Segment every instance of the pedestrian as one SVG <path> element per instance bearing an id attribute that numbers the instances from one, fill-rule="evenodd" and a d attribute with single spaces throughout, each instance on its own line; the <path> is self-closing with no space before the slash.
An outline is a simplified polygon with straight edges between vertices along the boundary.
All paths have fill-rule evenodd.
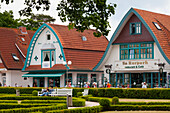
<path id="1" fill-rule="evenodd" d="M 110 89 L 111 85 L 108 81 L 107 86 L 108 89 L 109 87 Z"/>
<path id="2" fill-rule="evenodd" d="M 2 85 L 0 81 L 0 83 L 0 88 Z"/>
<path id="3" fill-rule="evenodd" d="M 146 83 L 145 81 L 142 86 L 142 88 L 147 88 Z"/>

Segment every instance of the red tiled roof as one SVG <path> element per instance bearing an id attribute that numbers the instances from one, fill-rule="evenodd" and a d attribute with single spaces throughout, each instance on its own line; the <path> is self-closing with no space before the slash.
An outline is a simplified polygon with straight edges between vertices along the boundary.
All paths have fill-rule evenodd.
<path id="1" fill-rule="evenodd" d="M 25 69 L 27 70 L 25 71 L 29 71 L 40 70 L 66 70 L 66 67 L 62 64 L 55 64 L 53 67 L 49 68 L 41 68 L 41 65 L 31 65 Z"/>
<path id="2" fill-rule="evenodd" d="M 138 12 L 138 13 L 144 20 L 150 28 L 156 37 L 161 47 L 165 54 L 168 58 L 169 60 L 170 58 L 170 16 L 168 15 L 160 14 L 156 13 L 143 10 L 137 9 L 134 8 L 134 10 Z M 152 22 L 157 22 L 157 23 L 161 28 L 163 30 L 158 30 Z"/>
<path id="3" fill-rule="evenodd" d="M 5 68 L 3 64 L 4 63 L 0 63 L 0 68 Z"/>
<path id="4" fill-rule="evenodd" d="M 31 34 L 27 35 L 29 34 L 25 34 L 25 36 L 21 36 L 21 33 L 19 29 L 8 28 L 4 28 L 0 27 L 0 54 L 5 67 L 8 69 L 19 69 L 19 70 L 23 68 L 24 63 L 19 52 L 15 45 L 15 42 L 19 47 L 21 51 L 22 51 L 25 56 L 26 56 L 27 49 L 31 38 L 28 36 L 31 36 L 32 38 L 33 32 L 31 31 L 26 31 Z M 19 59 L 19 61 L 15 61 L 12 56 L 12 53 L 16 54 L 16 55 Z M 24 37 L 25 41 L 26 42 L 22 42 L 21 37 Z M 27 44 L 22 44 L 25 43 Z"/>
<path id="5" fill-rule="evenodd" d="M 71 60 L 72 62 L 70 69 L 75 70 L 92 70 L 94 67 L 99 61 L 103 55 L 108 43 L 108 39 L 107 41 L 106 37 L 102 36 L 98 38 L 93 35 L 94 30 L 86 30 L 82 33 L 76 31 L 76 29 L 69 30 L 67 26 L 51 24 L 48 24 L 55 32 L 57 35 L 63 47 L 65 56 L 67 61 Z M 67 69 L 59 66 L 62 66 L 57 64 L 50 68 L 41 68 L 41 66 L 40 65 L 34 66 L 36 65 L 32 65 L 26 68 L 26 71 L 37 70 L 58 70 Z M 87 41 L 83 41 L 81 37 L 84 36 L 87 38 Z"/>
<path id="6" fill-rule="evenodd" d="M 106 47 L 108 43 L 107 37 L 106 39 L 104 36 L 99 37 L 99 38 L 94 36 L 93 33 L 96 30 L 86 30 L 82 33 L 75 30 L 77 29 L 73 29 L 69 30 L 67 26 L 52 24 L 48 24 L 56 33 L 58 36 L 64 48 L 80 49 L 91 50 L 105 51 Z M 81 37 L 84 36 L 87 38 L 87 41 L 83 41 Z"/>
<path id="7" fill-rule="evenodd" d="M 72 61 L 72 64 L 70 65 L 70 69 L 77 70 L 75 69 L 82 70 L 92 70 L 95 66 L 100 60 L 104 53 L 104 51 L 90 51 L 84 50 L 68 49 L 64 49 L 64 50 L 66 57 L 67 61 L 70 61 L 68 60 Z"/>

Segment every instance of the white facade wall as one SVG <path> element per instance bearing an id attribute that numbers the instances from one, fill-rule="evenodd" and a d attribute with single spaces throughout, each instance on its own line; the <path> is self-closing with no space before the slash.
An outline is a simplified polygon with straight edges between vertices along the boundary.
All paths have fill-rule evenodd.
<path id="1" fill-rule="evenodd" d="M 53 33 L 47 28 L 40 34 L 40 35 L 37 40 L 36 45 L 35 43 L 34 50 L 32 56 L 30 65 L 41 65 L 41 50 L 46 48 L 43 48 L 43 45 L 46 44 L 53 44 L 55 48 L 56 52 L 55 56 L 56 62 L 56 64 L 62 64 L 63 62 L 63 60 L 59 58 L 60 54 L 62 54 L 61 51 L 61 49 L 57 40 Z M 47 40 L 47 35 L 50 34 L 51 36 L 51 40 Z M 37 62 L 34 58 L 35 58 L 36 55 L 38 58 Z"/>
<path id="2" fill-rule="evenodd" d="M 113 45 L 109 48 L 111 49 L 106 56 L 102 64 L 98 69 L 98 70 L 103 71 L 104 71 L 104 75 L 104 76 L 108 78 L 109 81 L 109 73 L 108 75 L 105 71 L 106 70 L 105 65 L 109 65 L 111 64 L 112 66 L 111 73 L 114 73 L 121 72 L 119 73 L 128 72 L 140 73 L 145 72 L 159 72 L 159 66 L 157 64 L 160 63 L 165 63 L 164 72 L 170 73 L 170 66 L 164 58 L 158 48 L 155 42 L 154 45 L 154 59 L 143 59 L 127 60 L 120 60 L 120 45 Z M 123 61 L 127 62 L 131 61 L 134 62 L 132 61 L 140 62 L 147 61 L 148 63 L 148 65 L 143 65 L 147 68 L 131 69 L 133 68 L 126 69 L 120 66 L 121 63 L 122 65 L 122 62 L 125 62 Z M 117 64 L 118 62 L 119 66 L 116 67 L 116 62 Z M 119 67 L 120 69 L 116 68 Z M 155 64 L 156 63 L 156 66 Z"/>

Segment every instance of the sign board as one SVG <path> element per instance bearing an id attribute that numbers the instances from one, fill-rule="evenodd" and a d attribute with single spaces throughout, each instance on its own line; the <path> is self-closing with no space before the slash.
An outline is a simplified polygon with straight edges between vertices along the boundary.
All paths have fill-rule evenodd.
<path id="1" fill-rule="evenodd" d="M 159 68 L 157 64 L 158 64 L 158 60 L 156 59 L 146 59 L 142 60 L 138 59 L 140 60 L 127 60 L 119 61 L 115 61 L 115 70 L 158 70 Z"/>

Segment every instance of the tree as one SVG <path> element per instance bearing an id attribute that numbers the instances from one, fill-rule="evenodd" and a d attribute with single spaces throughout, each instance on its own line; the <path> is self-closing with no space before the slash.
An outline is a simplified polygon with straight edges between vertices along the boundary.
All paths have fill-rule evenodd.
<path id="1" fill-rule="evenodd" d="M 0 26 L 3 27 L 16 28 L 17 27 L 19 23 L 18 24 L 18 20 L 15 20 L 13 14 L 13 13 L 10 9 L 9 13 L 8 11 L 4 11 L 3 13 L 0 13 Z"/>
<path id="2" fill-rule="evenodd" d="M 0 25 L 1 27 L 16 28 L 21 26 L 25 26 L 28 30 L 37 30 L 44 22 L 51 23 L 49 22 L 54 22 L 55 20 L 55 19 L 48 15 L 38 14 L 34 15 L 33 13 L 29 18 L 23 19 L 14 19 L 13 13 L 14 12 L 10 10 L 9 12 L 7 11 L 6 11 L 2 13 L 0 13 Z"/>
<path id="3" fill-rule="evenodd" d="M 28 30 L 36 30 L 45 22 L 46 23 L 50 23 L 55 21 L 56 20 L 52 17 L 48 15 L 40 14 L 35 14 L 37 15 L 32 14 L 29 18 L 24 19 L 20 19 L 20 21 L 23 25 L 27 27 Z"/>
<path id="4" fill-rule="evenodd" d="M 107 36 L 109 32 L 108 27 L 110 27 L 108 20 L 109 17 L 115 13 L 116 4 L 111 4 L 111 3 L 107 5 L 106 2 L 108 0 L 60 0 L 62 1 L 58 4 L 57 9 L 59 11 L 58 15 L 60 18 L 62 22 L 64 22 L 69 21 L 69 29 L 76 28 L 77 30 L 82 32 L 87 29 L 90 29 L 90 27 L 93 27 L 97 30 L 94 33 L 95 36 L 98 37 L 102 35 Z M 36 9 L 38 10 L 42 9 L 45 10 L 49 10 L 50 6 L 50 0 L 25 0 L 25 3 L 24 3 L 27 7 L 19 11 L 20 15 L 23 16 L 30 16 L 32 13 L 32 9 Z M 6 4 L 9 4 L 11 2 L 13 2 L 13 0 L 1 0 L 1 2 L 6 2 Z"/>

